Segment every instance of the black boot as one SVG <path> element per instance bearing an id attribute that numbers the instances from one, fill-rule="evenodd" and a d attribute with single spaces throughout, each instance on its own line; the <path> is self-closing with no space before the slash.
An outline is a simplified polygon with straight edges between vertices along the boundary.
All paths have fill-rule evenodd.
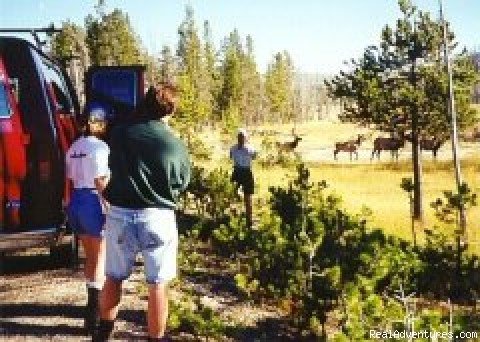
<path id="1" fill-rule="evenodd" d="M 95 329 L 98 323 L 99 319 L 99 313 L 98 302 L 100 290 L 92 287 L 87 288 L 88 293 L 88 297 L 87 304 L 85 310 L 84 325 L 87 335 L 93 335 Z"/>
<path id="2" fill-rule="evenodd" d="M 92 342 L 104 342 L 108 341 L 109 338 L 113 331 L 114 327 L 114 321 L 104 320 L 100 320 L 96 330 L 92 337 Z"/>

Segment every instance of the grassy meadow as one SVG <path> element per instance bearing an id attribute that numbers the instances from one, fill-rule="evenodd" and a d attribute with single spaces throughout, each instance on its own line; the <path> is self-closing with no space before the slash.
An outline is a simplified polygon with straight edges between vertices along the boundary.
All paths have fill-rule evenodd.
<path id="1" fill-rule="evenodd" d="M 297 150 L 306 162 L 311 172 L 312 181 L 326 180 L 329 185 L 327 192 L 333 192 L 342 197 L 344 207 L 353 213 L 359 213 L 364 205 L 373 211 L 369 226 L 379 228 L 390 234 L 412 240 L 408 195 L 400 187 L 402 178 L 413 177 L 411 161 L 411 151 L 409 143 L 401 153 L 399 162 L 392 162 L 388 153 L 383 154 L 380 161 L 370 161 L 371 148 L 373 139 L 382 134 L 352 125 L 335 122 L 315 122 L 295 126 L 296 132 L 303 137 Z M 451 146 L 449 142 L 440 149 L 438 161 L 434 161 L 430 153 L 423 153 L 423 189 L 424 223 L 416 227 L 418 241 L 424 241 L 423 229 L 438 226 L 448 232 L 454 231 L 452 227 L 442 227 L 434 215 L 434 210 L 429 206 L 436 198 L 443 197 L 443 190 L 455 190 L 455 181 L 451 156 Z M 480 194 L 480 143 L 461 143 L 461 156 L 462 176 L 476 194 Z M 268 195 L 268 186 L 286 185 L 289 178 L 295 174 L 294 170 L 278 166 L 263 168 L 258 163 L 253 166 L 257 187 L 256 198 L 263 198 Z M 203 138 L 215 151 L 213 161 L 208 162 L 207 168 L 222 166 L 229 168 L 230 164 L 226 158 L 229 146 L 235 142 L 235 136 L 220 138 L 220 134 L 211 132 Z M 361 147 L 359 159 L 351 162 L 346 154 L 339 154 L 339 160 L 333 161 L 333 142 L 350 139 L 361 133 L 370 137 Z M 256 132 L 268 131 L 278 141 L 289 141 L 293 124 L 262 127 L 249 128 L 251 134 L 251 142 L 262 154 L 261 141 L 265 138 Z M 480 205 L 468 210 L 468 234 L 472 252 L 480 253 Z"/>
<path id="2" fill-rule="evenodd" d="M 376 164 L 358 164 L 308 163 L 312 181 L 326 180 L 329 187 L 326 192 L 332 192 L 342 197 L 344 207 L 353 213 L 359 213 L 364 205 L 374 212 L 369 226 L 381 228 L 388 234 L 392 234 L 410 240 L 412 239 L 408 195 L 399 187 L 403 177 L 412 177 L 411 166 L 408 162 L 400 162 L 396 164 L 392 163 Z M 443 197 L 443 190 L 453 190 L 455 186 L 453 173 L 450 163 L 426 161 L 423 166 L 423 182 L 424 228 L 432 228 L 436 225 L 448 232 L 448 227 L 441 227 L 441 223 L 434 217 L 434 211 L 429 204 L 439 197 Z M 286 184 L 286 178 L 294 173 L 278 167 L 266 169 L 256 167 L 255 172 L 258 187 L 258 196 L 267 196 L 268 186 Z M 464 160 L 462 173 L 464 178 L 476 193 L 480 193 L 480 183 L 478 179 L 480 172 L 480 159 L 474 160 Z M 468 211 L 468 233 L 470 242 L 479 241 L 480 215 L 480 207 L 474 207 Z M 424 236 L 422 227 L 417 226 L 417 237 L 421 242 Z M 480 246 L 472 244 L 473 251 L 480 252 Z"/>

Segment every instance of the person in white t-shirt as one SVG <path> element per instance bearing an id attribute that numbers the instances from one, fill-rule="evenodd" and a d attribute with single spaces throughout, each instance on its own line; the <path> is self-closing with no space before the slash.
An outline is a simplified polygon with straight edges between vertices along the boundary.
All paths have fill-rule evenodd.
<path id="1" fill-rule="evenodd" d="M 252 196 L 254 192 L 254 179 L 251 166 L 253 160 L 256 156 L 256 151 L 248 142 L 248 132 L 244 129 L 239 129 L 237 136 L 237 144 L 231 147 L 230 152 L 230 157 L 233 161 L 233 171 L 231 179 L 237 186 L 242 188 L 244 196 L 247 226 L 252 226 Z"/>
<path id="2" fill-rule="evenodd" d="M 105 276 L 105 242 L 103 236 L 103 229 L 105 221 L 105 214 L 108 204 L 102 197 L 102 193 L 108 182 L 110 174 L 108 165 L 109 147 L 102 139 L 106 130 L 106 110 L 98 105 L 92 105 L 87 111 L 87 122 L 84 128 L 86 132 L 74 142 L 69 149 L 66 156 L 66 165 L 67 177 L 72 181 L 74 190 L 67 211 L 68 221 L 71 228 L 78 236 L 86 255 L 84 270 L 88 296 L 84 319 L 85 327 L 87 334 L 93 334 L 98 318 L 98 300 L 99 292 L 102 288 Z"/>

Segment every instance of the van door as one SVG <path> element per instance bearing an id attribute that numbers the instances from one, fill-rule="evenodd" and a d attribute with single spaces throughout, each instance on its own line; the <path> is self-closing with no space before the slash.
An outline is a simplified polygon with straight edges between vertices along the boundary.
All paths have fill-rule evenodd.
<path id="1" fill-rule="evenodd" d="M 77 138 L 78 132 L 75 113 L 72 96 L 64 75 L 55 67 L 44 62 L 43 69 L 42 67 L 45 79 L 45 84 L 48 94 L 49 103 L 54 120 L 54 123 L 57 134 L 57 141 L 59 145 L 61 154 L 65 156 L 69 148 L 75 139 Z M 71 183 L 65 180 L 63 196 L 63 203 L 65 207 L 68 204 L 71 192 Z"/>
<path id="2" fill-rule="evenodd" d="M 74 121 L 77 106 L 75 102 L 74 93 L 65 86 L 65 79 L 60 68 L 42 52 L 26 41 L 17 38 L 1 37 L 0 42 L 0 52 L 7 72 L 10 78 L 14 79 L 18 85 L 17 92 L 23 130 L 29 137 L 29 143 L 26 147 L 26 173 L 21 186 L 20 211 L 20 226 L 11 228 L 15 231 L 25 231 L 38 230 L 60 226 L 65 221 L 64 206 L 68 192 L 66 188 L 65 165 L 65 156 L 64 152 L 75 136 Z"/>
<path id="3" fill-rule="evenodd" d="M 12 81 L 6 72 L 2 59 L 0 57 L 0 231 L 6 231 L 18 229 L 21 223 L 20 216 L 21 192 L 22 184 L 26 174 L 27 165 L 26 160 L 26 144 L 28 144 L 28 136 L 23 130 L 18 105 L 10 83 Z"/>
<path id="4" fill-rule="evenodd" d="M 60 67 L 38 51 L 31 50 L 39 75 L 39 79 L 43 86 L 44 96 L 53 131 L 54 140 L 48 151 L 49 157 L 47 160 L 40 160 L 38 174 L 45 183 L 50 185 L 56 204 L 59 203 L 63 216 L 63 210 L 69 202 L 71 191 L 71 183 L 67 181 L 65 171 L 65 157 L 66 153 L 78 134 L 76 119 L 78 105 L 75 95 L 67 76 Z"/>

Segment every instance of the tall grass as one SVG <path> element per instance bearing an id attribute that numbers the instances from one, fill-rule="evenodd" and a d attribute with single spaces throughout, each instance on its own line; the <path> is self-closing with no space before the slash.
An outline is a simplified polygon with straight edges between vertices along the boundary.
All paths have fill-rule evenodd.
<path id="1" fill-rule="evenodd" d="M 387 233 L 396 235 L 411 240 L 409 204 L 408 196 L 400 187 L 401 179 L 413 177 L 409 147 L 405 149 L 403 159 L 398 162 L 384 162 L 390 159 L 387 152 L 382 158 L 382 162 L 370 161 L 370 150 L 374 136 L 383 135 L 378 132 L 354 125 L 328 121 L 323 121 L 295 125 L 296 132 L 303 138 L 297 149 L 300 154 L 311 158 L 306 159 L 315 161 L 307 163 L 314 181 L 325 179 L 330 186 L 330 190 L 335 192 L 343 198 L 345 208 L 358 213 L 364 205 L 374 211 L 371 226 L 381 228 Z M 443 195 L 443 190 L 455 190 L 455 181 L 452 160 L 433 160 L 430 153 L 425 153 L 423 159 L 422 168 L 424 219 L 422 226 L 417 226 L 419 242 L 424 239 L 423 228 L 432 228 L 437 225 L 448 233 L 453 231 L 453 227 L 443 227 L 436 219 L 430 203 Z M 476 193 L 480 194 L 480 160 L 478 143 L 461 142 L 461 148 L 463 152 L 461 164 L 463 178 Z M 203 164 L 208 169 L 220 166 L 231 169 L 231 163 L 227 160 L 229 147 L 236 142 L 236 136 L 225 136 L 217 132 L 208 131 L 200 138 L 212 147 L 212 160 Z M 295 171 L 275 166 L 263 169 L 257 164 L 254 169 L 257 191 L 256 198 L 266 198 L 269 186 L 285 185 Z M 333 142 L 355 138 L 357 134 L 366 134 L 369 138 L 361 147 L 365 149 L 357 162 L 350 162 L 347 156 L 342 155 L 337 162 L 333 160 Z M 291 140 L 292 123 L 266 126 L 249 128 L 253 145 L 260 149 L 263 137 L 260 133 L 267 130 L 275 140 Z M 468 212 L 469 241 L 473 242 L 472 247 L 480 255 L 480 234 L 476 231 L 480 230 L 480 207 L 475 207 Z M 449 159 L 451 146 L 447 143 L 442 147 L 443 159 Z"/>
<path id="2" fill-rule="evenodd" d="M 411 163 L 407 162 L 398 163 L 368 164 L 333 164 L 309 163 L 312 181 L 326 180 L 329 185 L 329 190 L 341 196 L 346 209 L 358 214 L 365 205 L 373 211 L 373 215 L 370 226 L 383 229 L 386 233 L 391 234 L 410 240 L 412 239 L 409 201 L 408 196 L 400 187 L 402 178 L 412 177 Z M 449 234 L 453 234 L 454 227 L 445 227 L 435 218 L 434 211 L 429 205 L 436 199 L 443 196 L 443 190 L 455 190 L 455 179 L 451 162 L 438 162 L 428 161 L 423 163 L 423 201 L 424 221 L 416 226 L 418 241 L 424 241 L 424 234 L 423 229 L 436 227 Z M 258 192 L 257 197 L 267 197 L 269 186 L 284 185 L 293 174 L 292 170 L 275 167 L 264 169 L 257 167 L 255 171 Z M 473 191 L 480 194 L 480 183 L 477 179 L 480 175 L 480 159 L 462 160 L 462 172 L 464 180 L 471 186 Z M 480 224 L 480 207 L 475 207 L 468 211 L 468 237 L 473 251 L 480 254 L 479 237 L 478 231 Z"/>

